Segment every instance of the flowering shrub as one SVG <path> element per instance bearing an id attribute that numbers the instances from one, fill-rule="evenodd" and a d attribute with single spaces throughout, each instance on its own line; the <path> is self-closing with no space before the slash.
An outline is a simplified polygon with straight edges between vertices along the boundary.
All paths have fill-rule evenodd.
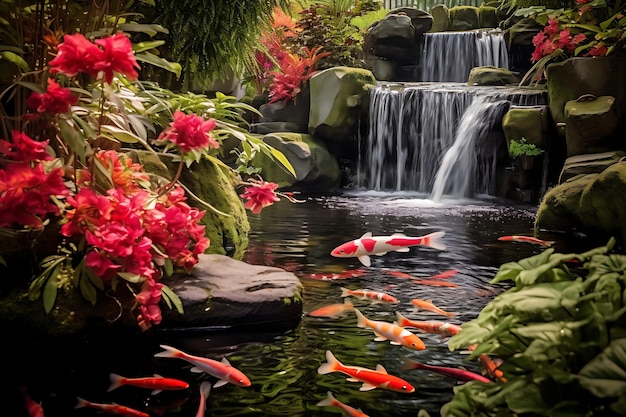
<path id="1" fill-rule="evenodd" d="M 213 101 L 201 96 L 178 95 L 137 80 L 139 67 L 130 40 L 121 32 L 91 41 L 81 34 L 64 35 L 55 55 L 49 62 L 45 90 L 33 84 L 23 83 L 34 90 L 26 101 L 30 111 L 21 118 L 38 136 L 50 135 L 50 139 L 33 138 L 15 129 L 10 138 L 0 140 L 0 227 L 39 230 L 56 221 L 60 226 L 60 233 L 70 242 L 56 254 L 46 257 L 41 263 L 42 272 L 30 282 L 29 299 L 34 300 L 42 297 L 45 311 L 50 312 L 54 305 L 59 288 L 75 287 L 92 304 L 96 304 L 98 291 L 116 290 L 121 283 L 133 293 L 133 310 L 140 329 L 145 330 L 161 322 L 161 300 L 183 313 L 180 299 L 160 280 L 177 270 L 190 271 L 210 245 L 201 221 L 205 212 L 187 203 L 186 188 L 177 181 L 184 167 L 205 158 L 215 161 L 223 137 L 233 136 L 241 140 L 240 163 L 249 164 L 256 152 L 261 151 L 279 161 L 292 173 L 293 169 L 282 154 L 237 127 L 237 105 L 220 95 Z M 179 164 L 178 171 L 171 181 L 145 173 L 143 167 L 118 150 L 121 143 L 138 144 L 153 152 L 170 153 Z M 242 196 L 254 214 L 278 199 L 275 184 L 259 180 L 243 183 L 247 188 Z"/>
<path id="2" fill-rule="evenodd" d="M 626 13 L 619 1 L 612 6 L 603 0 L 576 0 L 571 8 L 554 10 L 540 6 L 517 10 L 516 15 L 525 16 L 530 16 L 546 26 L 533 37 L 534 50 L 530 59 L 534 64 L 521 82 L 530 80 L 541 81 L 544 67 L 555 60 L 561 60 L 574 56 L 623 56 L 626 52 Z"/>

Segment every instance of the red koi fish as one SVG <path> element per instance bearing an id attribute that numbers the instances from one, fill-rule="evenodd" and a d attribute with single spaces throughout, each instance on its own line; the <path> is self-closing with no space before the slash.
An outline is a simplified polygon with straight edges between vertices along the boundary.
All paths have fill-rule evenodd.
<path id="1" fill-rule="evenodd" d="M 371 328 L 377 336 L 374 341 L 379 341 L 390 340 L 390 343 L 394 345 L 401 345 L 416 350 L 424 350 L 425 346 L 422 340 L 416 335 L 395 323 L 389 323 L 382 321 L 371 320 L 365 317 L 356 307 L 354 310 L 358 318 L 357 326 L 363 328 Z"/>
<path id="2" fill-rule="evenodd" d="M 321 407 L 324 406 L 331 406 L 336 407 L 340 409 L 349 417 L 370 417 L 361 411 L 361 409 L 356 409 L 348 405 L 343 403 L 335 398 L 329 390 L 327 393 L 327 398 L 317 403 L 316 405 Z"/>
<path id="3" fill-rule="evenodd" d="M 514 235 L 504 236 L 498 238 L 499 241 L 507 241 L 522 242 L 540 245 L 540 246 L 549 247 L 553 245 L 556 241 L 551 241 L 543 240 L 528 236 Z"/>
<path id="4" fill-rule="evenodd" d="M 353 296 L 364 298 L 368 298 L 373 300 L 378 301 L 393 303 L 398 303 L 398 299 L 384 292 L 377 292 L 364 289 L 355 290 L 351 290 L 342 287 L 342 297 Z"/>
<path id="5" fill-rule="evenodd" d="M 492 381 L 478 374 L 462 369 L 430 365 L 425 364 L 405 357 L 402 364 L 402 370 L 421 369 L 428 370 L 439 374 L 448 377 L 464 382 L 471 381 L 478 381 L 488 383 Z"/>
<path id="6" fill-rule="evenodd" d="M 181 380 L 170 378 L 166 378 L 159 375 L 155 375 L 153 377 L 128 378 L 117 374 L 110 373 L 111 384 L 107 392 L 109 392 L 123 385 L 129 385 L 141 388 L 147 388 L 153 390 L 151 394 L 154 395 L 159 393 L 163 390 L 180 390 L 188 388 L 189 384 L 186 382 Z"/>
<path id="7" fill-rule="evenodd" d="M 210 393 L 211 389 L 211 383 L 207 381 L 203 381 L 200 385 L 199 389 L 200 393 L 200 399 L 199 406 L 197 412 L 196 417 L 204 417 L 206 408 L 206 401 Z"/>
<path id="8" fill-rule="evenodd" d="M 456 284 L 447 281 L 430 279 L 414 279 L 413 282 L 417 284 L 432 286 L 446 287 L 455 288 L 460 287 Z"/>
<path id="9" fill-rule="evenodd" d="M 316 317 L 338 318 L 350 311 L 354 310 L 354 305 L 346 298 L 343 303 L 339 303 L 323 306 L 314 310 L 309 313 L 309 316 Z"/>
<path id="10" fill-rule="evenodd" d="M 451 277 L 457 274 L 459 271 L 452 269 L 451 270 L 447 270 L 435 275 L 431 276 L 430 279 L 446 279 Z"/>
<path id="11" fill-rule="evenodd" d="M 20 390 L 25 408 L 27 412 L 29 417 L 43 417 L 45 416 L 43 408 L 41 404 L 34 401 L 28 393 L 27 389 L 25 387 L 21 387 Z"/>
<path id="12" fill-rule="evenodd" d="M 448 312 L 441 309 L 433 304 L 431 300 L 412 299 L 411 302 L 413 305 L 419 309 L 422 309 L 434 312 L 443 315 L 451 317 L 457 314 L 453 312 Z"/>
<path id="13" fill-rule="evenodd" d="M 132 408 L 114 403 L 110 404 L 101 403 L 97 403 L 91 402 L 77 396 L 78 403 L 74 408 L 79 408 L 88 407 L 93 409 L 111 414 L 114 414 L 129 417 L 150 417 L 149 414 Z"/>
<path id="14" fill-rule="evenodd" d="M 395 233 L 390 236 L 372 236 L 372 232 L 367 232 L 359 238 L 342 244 L 331 251 L 331 256 L 344 258 L 349 257 L 357 257 L 362 264 L 368 267 L 371 265 L 370 256 L 374 255 L 379 256 L 383 255 L 390 251 L 403 252 L 410 252 L 410 247 L 421 245 L 426 246 L 440 250 L 445 250 L 446 246 L 441 239 L 445 234 L 444 230 L 419 237 L 410 237 L 400 233 Z"/>
<path id="15" fill-rule="evenodd" d="M 334 372 L 340 372 L 349 376 L 348 381 L 353 382 L 363 382 L 360 391 L 369 391 L 378 388 L 385 389 L 397 392 L 411 393 L 416 390 L 410 383 L 398 377 L 387 373 L 386 369 L 381 364 L 377 365 L 376 370 L 355 366 L 346 366 L 337 360 L 330 350 L 326 350 L 326 356 L 327 362 L 321 365 L 318 369 L 318 374 L 326 374 Z"/>
<path id="16" fill-rule="evenodd" d="M 386 273 L 388 273 L 390 275 L 402 278 L 415 279 L 415 277 L 409 274 L 403 272 L 397 271 L 393 271 L 386 271 Z"/>
<path id="17" fill-rule="evenodd" d="M 426 333 L 437 334 L 444 336 L 452 336 L 459 333 L 461 331 L 461 327 L 452 323 L 436 321 L 417 321 L 408 319 L 400 313 L 396 311 L 396 321 L 399 326 L 416 328 Z"/>
<path id="18" fill-rule="evenodd" d="M 223 358 L 221 362 L 204 357 L 195 356 L 184 352 L 176 348 L 165 345 L 160 345 L 165 351 L 153 355 L 157 357 L 176 358 L 184 360 L 194 365 L 191 372 L 205 372 L 219 379 L 214 385 L 214 387 L 219 387 L 229 383 L 243 387 L 247 387 L 251 385 L 250 379 L 241 371 L 231 366 L 227 359 Z"/>

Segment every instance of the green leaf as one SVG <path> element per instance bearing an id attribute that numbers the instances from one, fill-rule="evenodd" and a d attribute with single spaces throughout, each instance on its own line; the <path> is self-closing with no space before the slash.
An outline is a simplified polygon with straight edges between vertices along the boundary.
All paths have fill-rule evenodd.
<path id="1" fill-rule="evenodd" d="M 116 139 L 121 142 L 126 143 L 133 143 L 142 142 L 142 139 L 140 137 L 129 131 L 112 125 L 101 125 L 101 132 L 107 136 Z"/>
<path id="2" fill-rule="evenodd" d="M 626 396 L 626 339 L 622 338 L 613 341 L 598 355 L 584 366 L 579 373 L 578 379 L 581 385 L 595 396 L 601 398 Z"/>
<path id="3" fill-rule="evenodd" d="M 77 156 L 80 162 L 84 164 L 86 163 L 86 143 L 85 139 L 81 134 L 75 127 L 70 125 L 65 119 L 59 119 L 57 123 L 62 136 L 64 140 L 67 144 L 71 151 L 73 151 Z"/>
<path id="4" fill-rule="evenodd" d="M 122 31 L 129 32 L 139 32 L 144 33 L 152 37 L 159 33 L 164 33 L 166 34 L 170 32 L 167 29 L 160 25 L 156 24 L 147 24 L 129 23 L 124 24 L 117 25 L 117 29 Z"/>
<path id="5" fill-rule="evenodd" d="M 19 55 L 13 52 L 7 51 L 0 51 L 0 60 L 5 60 L 10 62 L 14 64 L 24 72 L 29 71 L 29 67 L 27 62 Z"/>
<path id="6" fill-rule="evenodd" d="M 164 263 L 165 276 L 168 277 L 172 275 L 174 270 L 172 261 L 168 258 L 165 258 Z"/>
<path id="7" fill-rule="evenodd" d="M 161 289 L 162 293 L 166 300 L 170 300 L 172 302 L 176 309 L 180 314 L 184 314 L 183 306 L 182 302 L 178 296 L 167 286 L 163 285 Z"/>
<path id="8" fill-rule="evenodd" d="M 180 64 L 168 61 L 153 54 L 146 52 L 144 52 L 139 54 L 135 55 L 136 60 L 139 61 L 148 63 L 157 67 L 162 68 L 175 74 L 177 79 L 181 77 L 182 68 Z"/>
<path id="9" fill-rule="evenodd" d="M 47 281 L 43 290 L 43 304 L 46 314 L 49 314 L 53 307 L 57 296 L 58 286 L 58 274 L 61 269 L 62 264 L 58 263 L 50 275 L 49 279 Z"/>
<path id="10" fill-rule="evenodd" d="M 162 40 L 156 40 L 154 41 L 147 41 L 135 43 L 132 46 L 133 51 L 137 54 L 146 51 L 153 49 L 166 43 Z"/>
<path id="11" fill-rule="evenodd" d="M 118 276 L 131 283 L 139 283 L 145 281 L 145 278 L 140 275 L 127 272 L 118 272 Z"/>

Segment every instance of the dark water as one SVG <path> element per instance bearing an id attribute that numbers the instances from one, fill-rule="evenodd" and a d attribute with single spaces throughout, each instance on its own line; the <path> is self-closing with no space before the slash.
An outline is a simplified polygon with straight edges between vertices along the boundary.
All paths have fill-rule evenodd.
<path id="1" fill-rule="evenodd" d="M 206 416 L 325 416 L 340 415 L 337 408 L 315 406 L 331 390 L 335 397 L 373 417 L 416 416 L 421 408 L 434 415 L 451 397 L 455 381 L 424 370 L 401 370 L 401 361 L 405 357 L 440 366 L 461 367 L 480 373 L 480 364 L 466 361 L 462 353 L 449 351 L 445 340 L 437 336 L 418 333 L 426 345 L 426 350 L 415 351 L 383 341 L 375 342 L 373 331 L 357 327 L 354 312 L 337 319 L 304 316 L 296 329 L 214 333 L 132 335 L 113 341 L 107 334 L 85 335 L 73 340 L 31 340 L 26 333 L 23 340 L 2 340 L 4 369 L 0 397 L 8 413 L 0 412 L 1 416 L 25 416 L 17 386 L 26 386 L 33 398 L 42 402 L 47 416 L 88 416 L 98 414 L 92 409 L 74 409 L 77 396 L 96 402 L 115 402 L 148 411 L 151 416 L 195 416 L 199 404 L 198 385 L 206 376 L 190 372 L 185 361 L 155 357 L 159 343 L 171 344 L 190 353 L 215 359 L 227 356 L 232 365 L 246 373 L 253 383 L 247 388 L 228 385 L 213 389 L 207 402 Z M 537 254 L 543 248 L 529 244 L 497 241 L 498 236 L 514 234 L 532 235 L 535 207 L 505 205 L 495 200 L 444 201 L 436 205 L 413 194 L 366 193 L 307 198 L 304 204 L 279 203 L 251 217 L 252 233 L 244 261 L 284 268 L 302 280 L 305 313 L 327 304 L 343 302 L 341 287 L 384 291 L 398 298 L 398 304 L 377 303 L 350 298 L 367 318 L 392 322 L 396 311 L 414 320 L 447 320 L 443 316 L 415 310 L 409 301 L 413 298 L 432 299 L 437 306 L 458 314 L 447 321 L 458 324 L 473 319 L 490 299 L 507 287 L 488 284 L 501 264 Z M 446 251 L 413 247 L 409 253 L 392 253 L 372 258 L 372 266 L 366 269 L 355 259 L 332 258 L 329 253 L 336 246 L 370 231 L 375 235 L 387 235 L 399 231 L 411 236 L 420 236 L 439 230 L 445 231 Z M 380 363 L 390 373 L 408 380 L 417 390 L 413 393 L 400 393 L 379 389 L 365 392 L 359 391 L 360 383 L 346 381 L 346 376 L 340 373 L 318 374 L 316 369 L 325 361 L 325 350 L 331 350 L 343 364 L 373 369 Z M 190 383 L 190 389 L 151 396 L 148 390 L 125 386 L 108 393 L 110 371 L 132 378 L 156 374 L 183 379 Z M 540 238 L 556 241 L 556 251 L 584 250 L 592 246 L 580 236 L 542 233 Z M 447 281 L 457 284 L 457 288 L 420 285 L 398 276 L 401 272 L 419 278 L 426 278 L 450 269 L 459 271 Z M 338 280 L 319 280 L 319 274 L 337 274 L 347 270 L 358 270 L 361 276 Z"/>

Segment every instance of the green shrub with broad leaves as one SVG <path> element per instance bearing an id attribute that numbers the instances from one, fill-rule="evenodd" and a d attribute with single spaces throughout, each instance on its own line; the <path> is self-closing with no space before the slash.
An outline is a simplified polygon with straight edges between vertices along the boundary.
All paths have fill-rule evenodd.
<path id="1" fill-rule="evenodd" d="M 493 355 L 503 360 L 500 367 L 506 382 L 483 383 L 474 381 L 456 387 L 453 399 L 441 408 L 442 417 L 489 416 L 547 416 L 554 417 L 626 415 L 626 255 L 611 253 L 615 242 L 612 238 L 607 245 L 581 254 L 561 254 L 549 249 L 538 255 L 502 265 L 492 282 L 512 281 L 514 286 L 494 298 L 475 319 L 462 325 L 462 331 L 449 340 L 449 350 L 465 349 L 476 344 L 468 359 L 474 359 L 480 354 Z"/>

